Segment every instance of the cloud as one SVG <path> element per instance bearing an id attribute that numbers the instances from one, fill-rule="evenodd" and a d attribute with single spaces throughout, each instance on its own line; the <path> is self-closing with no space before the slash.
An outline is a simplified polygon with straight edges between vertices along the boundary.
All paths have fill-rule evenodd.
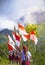
<path id="1" fill-rule="evenodd" d="M 32 18 L 30 17 L 32 12 L 38 11 L 41 10 L 45 11 L 45 1 L 43 0 L 5 0 L 7 1 L 4 0 L 2 4 L 0 6 L 0 14 L 3 15 L 7 16 L 8 18 L 14 20 L 15 22 L 15 20 L 20 18 L 22 16 L 26 16 L 28 22 L 29 21 L 30 21 L 29 17 Z M 19 20 L 19 22 L 20 22 L 20 21 Z M 25 22 L 26 22 L 26 21 L 25 20 Z"/>
<path id="2" fill-rule="evenodd" d="M 44 0 L 6 0 L 6 2 L 5 2 L 1 5 L 1 13 L 3 13 L 4 15 L 7 15 L 10 18 L 14 19 L 14 20 L 22 15 L 23 15 L 28 12 L 28 8 L 30 10 L 30 13 L 31 13 L 31 11 L 34 11 L 34 10 L 39 10 L 39 9 L 44 10 L 45 9 Z M 5 1 L 5 0 L 4 0 Z"/>
<path id="3" fill-rule="evenodd" d="M 0 30 L 7 28 L 7 29 L 14 30 L 14 25 L 16 28 L 17 29 L 18 29 L 17 25 L 18 27 L 17 23 L 5 17 L 1 16 L 0 17 Z"/>

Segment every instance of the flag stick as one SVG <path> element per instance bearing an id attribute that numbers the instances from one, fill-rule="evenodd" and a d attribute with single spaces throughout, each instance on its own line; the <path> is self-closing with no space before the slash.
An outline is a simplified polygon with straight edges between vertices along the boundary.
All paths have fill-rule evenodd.
<path id="1" fill-rule="evenodd" d="M 14 25 L 14 32 L 16 32 L 16 29 Z M 14 40 L 15 44 L 16 46 L 16 40 Z"/>
<path id="2" fill-rule="evenodd" d="M 14 32 L 16 32 L 16 29 L 14 25 Z"/>

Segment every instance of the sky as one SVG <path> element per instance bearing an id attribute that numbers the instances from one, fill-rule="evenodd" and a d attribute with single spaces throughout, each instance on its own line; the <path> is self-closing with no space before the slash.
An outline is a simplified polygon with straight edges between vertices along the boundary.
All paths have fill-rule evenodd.
<path id="1" fill-rule="evenodd" d="M 31 15 L 30 15 L 33 12 L 42 10 L 42 11 L 45 11 L 45 0 L 0 0 L 0 30 L 4 28 L 9 28 L 9 29 L 12 29 L 13 26 L 15 24 L 15 22 L 19 22 L 20 23 L 20 22 L 23 23 L 24 21 L 23 22 L 18 20 L 19 18 L 23 16 L 25 17 L 25 22 L 29 21 L 31 23 L 30 18 L 31 18 Z M 8 22 L 9 19 L 10 23 Z M 3 19 L 2 21 L 1 19 Z M 10 27 L 11 25 L 12 27 Z M 13 25 L 12 24 L 13 23 Z M 8 25 L 6 26 L 6 25 Z M 11 22 L 12 22 L 12 23 Z M 34 23 L 34 22 L 33 22 Z M 8 24 L 7 24 L 8 23 Z M 2 25 L 3 25 L 3 26 Z M 9 26 L 8 26 L 9 25 Z"/>
<path id="2" fill-rule="evenodd" d="M 0 30 L 5 29 L 5 28 L 10 30 L 14 30 L 14 25 L 16 28 L 16 30 L 18 30 L 18 26 L 17 23 L 12 20 L 11 20 L 6 17 L 0 17 Z"/>

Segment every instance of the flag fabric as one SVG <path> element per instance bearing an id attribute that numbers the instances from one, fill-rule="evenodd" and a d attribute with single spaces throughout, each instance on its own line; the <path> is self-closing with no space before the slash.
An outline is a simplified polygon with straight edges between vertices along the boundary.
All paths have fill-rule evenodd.
<path id="1" fill-rule="evenodd" d="M 36 43 L 37 45 L 38 40 L 33 30 L 30 35 L 30 39 L 34 41 L 36 46 Z"/>
<path id="2" fill-rule="evenodd" d="M 21 36 L 24 42 L 26 42 L 30 37 L 30 36 L 26 31 L 24 26 L 20 24 L 18 24 L 19 32 L 19 33 Z"/>
<path id="3" fill-rule="evenodd" d="M 10 51 L 14 50 L 14 46 L 13 48 L 9 42 L 8 45 L 8 50 Z"/>
<path id="4" fill-rule="evenodd" d="M 29 34 L 27 33 L 24 26 L 20 24 L 18 24 L 19 34 L 22 34 L 20 35 L 25 34 L 23 35 L 27 34 L 25 35 Z"/>
<path id="5" fill-rule="evenodd" d="M 16 49 L 15 48 L 15 44 L 11 37 L 9 36 L 11 35 L 7 35 L 8 37 L 8 47 L 9 51 Z"/>
<path id="6" fill-rule="evenodd" d="M 30 35 L 28 34 L 26 35 L 22 35 L 22 38 L 25 43 L 29 38 L 30 40 Z"/>
<path id="7" fill-rule="evenodd" d="M 20 46 L 20 42 L 21 38 L 19 34 L 16 32 L 12 32 L 13 38 L 15 41 L 17 46 L 19 47 Z"/>
<path id="8" fill-rule="evenodd" d="M 35 30 L 34 32 L 32 29 L 31 34 L 35 34 Z"/>

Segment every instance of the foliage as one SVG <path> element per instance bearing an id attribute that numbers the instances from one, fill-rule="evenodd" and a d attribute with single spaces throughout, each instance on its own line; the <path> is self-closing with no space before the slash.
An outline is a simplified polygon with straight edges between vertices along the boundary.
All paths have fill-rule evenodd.
<path id="1" fill-rule="evenodd" d="M 38 36 L 39 35 L 37 29 L 38 29 L 38 25 L 36 24 L 27 24 L 26 28 L 25 26 L 27 32 L 29 33 L 33 30 L 34 30 L 36 35 Z"/>

